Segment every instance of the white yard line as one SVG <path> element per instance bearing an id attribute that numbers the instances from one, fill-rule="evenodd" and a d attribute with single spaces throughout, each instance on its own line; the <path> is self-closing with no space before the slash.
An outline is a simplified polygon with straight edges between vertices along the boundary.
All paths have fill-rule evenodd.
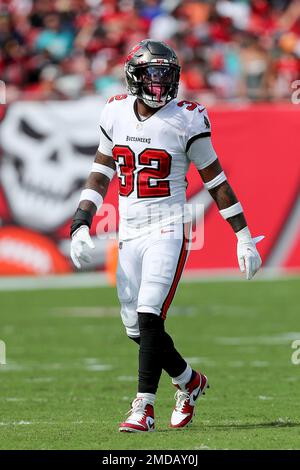
<path id="1" fill-rule="evenodd" d="M 46 363 L 42 362 L 36 363 L 27 363 L 19 364 L 15 362 L 10 362 L 0 367 L 0 373 L 18 372 L 29 371 L 40 371 L 47 370 L 45 371 L 62 370 L 67 370 L 78 369 L 99 372 L 103 372 L 108 371 L 113 369 L 113 366 L 109 364 L 103 364 L 97 359 L 84 359 L 80 361 L 71 362 L 67 363 Z M 34 377 L 29 379 L 28 378 L 24 379 L 28 382 L 49 382 L 56 379 L 49 377 L 40 377 L 36 378 Z"/>
<path id="2" fill-rule="evenodd" d="M 27 400 L 25 398 L 9 397 L 1 397 L 0 400 L 3 400 L 9 402 L 23 402 Z"/>
<path id="3" fill-rule="evenodd" d="M 212 367 L 216 365 L 216 363 L 215 361 L 210 359 L 211 358 L 203 357 L 184 357 L 185 361 L 191 365 L 204 364 L 207 366 L 212 366 Z"/>
<path id="4" fill-rule="evenodd" d="M 184 282 L 220 282 L 229 281 L 227 282 L 236 281 L 245 281 L 245 276 L 238 269 L 234 268 L 227 268 L 225 269 L 201 269 L 185 271 L 182 280 Z M 251 283 L 255 282 L 279 280 L 289 280 L 300 276 L 300 269 L 263 268 L 259 271 L 251 281 Z"/>
<path id="5" fill-rule="evenodd" d="M 239 368 L 246 367 L 246 363 L 245 361 L 237 360 L 235 361 L 229 361 L 228 363 L 228 367 L 235 368 Z"/>
<path id="6" fill-rule="evenodd" d="M 69 421 L 62 422 L 58 421 L 28 421 L 23 420 L 19 421 L 0 421 L 0 427 L 3 426 L 16 426 L 31 425 L 46 426 L 44 425 L 51 426 L 58 426 L 63 425 L 61 426 L 89 424 L 87 425 L 94 424 L 100 424 L 100 421 L 81 421 L 83 420 L 69 422 Z"/>
<path id="7" fill-rule="evenodd" d="M 0 291 L 19 290 L 32 290 L 53 289 L 78 288 L 85 288 L 109 286 L 106 273 L 76 273 L 78 274 L 49 276 L 24 276 L 20 277 L 16 276 L 4 277 L 0 277 Z"/>
<path id="8" fill-rule="evenodd" d="M 120 317 L 120 307 L 108 306 L 103 307 L 99 306 L 93 307 L 80 306 L 78 307 L 57 307 L 50 310 L 51 314 L 62 316 L 82 317 Z"/>
<path id="9" fill-rule="evenodd" d="M 14 422 L 0 422 L 0 426 L 11 426 L 26 425 L 30 425 L 35 423 L 28 421 L 21 421 L 17 422 L 13 421 Z"/>
<path id="10" fill-rule="evenodd" d="M 125 382 L 135 382 L 137 379 L 137 377 L 133 376 L 118 376 L 117 379 L 118 381 Z"/>
<path id="11" fill-rule="evenodd" d="M 54 377 L 33 377 L 31 378 L 26 378 L 25 381 L 32 383 L 32 382 L 39 383 L 48 383 L 53 381 L 57 379 Z"/>
<path id="12" fill-rule="evenodd" d="M 107 278 L 106 273 L 91 272 L 93 273 L 80 273 L 64 275 L 40 276 L 18 276 L 0 277 L 0 291 L 6 291 L 54 289 L 79 288 L 106 287 L 110 285 Z M 185 271 L 182 281 L 187 283 L 194 282 L 207 282 L 244 281 L 244 276 L 240 273 L 238 269 L 212 269 L 210 270 L 195 270 Z M 294 270 L 268 269 L 266 268 L 260 271 L 255 278 L 250 282 L 272 281 L 276 279 L 283 280 L 287 280 L 299 277 L 300 271 Z"/>
<path id="13" fill-rule="evenodd" d="M 217 337 L 213 340 L 218 344 L 229 346 L 254 345 L 254 344 L 259 345 L 284 345 L 296 339 L 300 339 L 300 332 L 287 332 L 285 333 L 266 336 L 262 336 L 248 337 L 249 336 L 241 337 Z"/>
<path id="14" fill-rule="evenodd" d="M 89 371 L 102 372 L 108 371 L 113 369 L 113 367 L 109 365 L 101 364 L 92 364 L 94 365 L 89 365 L 84 368 Z"/>

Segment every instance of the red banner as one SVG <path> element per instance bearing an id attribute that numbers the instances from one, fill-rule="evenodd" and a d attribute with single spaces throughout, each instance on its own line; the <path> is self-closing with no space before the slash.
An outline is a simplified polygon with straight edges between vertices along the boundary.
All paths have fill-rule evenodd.
<path id="1" fill-rule="evenodd" d="M 253 105 L 242 108 L 215 108 L 210 110 L 210 116 L 213 128 L 212 133 L 214 146 L 229 180 L 243 206 L 246 217 L 253 236 L 264 234 L 266 238 L 259 245 L 259 250 L 262 256 L 265 266 L 295 268 L 300 267 L 300 214 L 299 210 L 300 154 L 299 124 L 300 108 L 295 105 Z M 236 267 L 236 243 L 230 227 L 221 218 L 214 203 L 205 215 L 205 244 L 201 251 L 191 253 L 187 268 L 197 268 Z M 189 174 L 190 187 L 188 193 L 196 191 L 200 181 L 194 169 Z"/>

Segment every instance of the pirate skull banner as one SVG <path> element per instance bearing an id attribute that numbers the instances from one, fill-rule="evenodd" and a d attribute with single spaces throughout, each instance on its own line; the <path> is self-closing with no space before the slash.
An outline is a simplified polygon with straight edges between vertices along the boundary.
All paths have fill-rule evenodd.
<path id="1" fill-rule="evenodd" d="M 99 119 L 103 103 L 101 99 L 93 97 L 74 101 L 48 102 L 17 102 L 9 107 L 0 127 L 0 144 L 1 148 L 0 169 L 0 219 L 4 227 L 0 229 L 0 274 L 45 274 L 57 272 L 67 272 L 72 269 L 68 257 L 69 244 L 68 235 L 70 219 L 77 207 L 80 193 L 91 168 L 99 141 Z M 103 264 L 103 250 L 97 245 L 97 255 L 98 265 Z"/>

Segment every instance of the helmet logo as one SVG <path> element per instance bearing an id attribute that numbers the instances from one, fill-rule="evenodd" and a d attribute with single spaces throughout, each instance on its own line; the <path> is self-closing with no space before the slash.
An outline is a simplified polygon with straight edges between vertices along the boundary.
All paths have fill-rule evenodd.
<path id="1" fill-rule="evenodd" d="M 129 53 L 126 60 L 127 61 L 131 60 L 136 52 L 142 47 L 138 44 L 139 45 L 134 46 Z"/>

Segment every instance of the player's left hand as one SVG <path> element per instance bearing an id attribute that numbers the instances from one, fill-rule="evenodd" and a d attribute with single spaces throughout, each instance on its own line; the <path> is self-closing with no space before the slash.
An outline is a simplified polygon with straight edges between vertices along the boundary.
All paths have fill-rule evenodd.
<path id="1" fill-rule="evenodd" d="M 252 238 L 248 229 L 247 230 L 243 229 L 238 237 L 237 252 L 238 261 L 241 272 L 246 272 L 246 276 L 247 280 L 253 279 L 252 278 L 260 268 L 262 264 L 262 260 L 256 247 L 256 244 L 260 242 L 265 236 L 261 236 Z"/>

